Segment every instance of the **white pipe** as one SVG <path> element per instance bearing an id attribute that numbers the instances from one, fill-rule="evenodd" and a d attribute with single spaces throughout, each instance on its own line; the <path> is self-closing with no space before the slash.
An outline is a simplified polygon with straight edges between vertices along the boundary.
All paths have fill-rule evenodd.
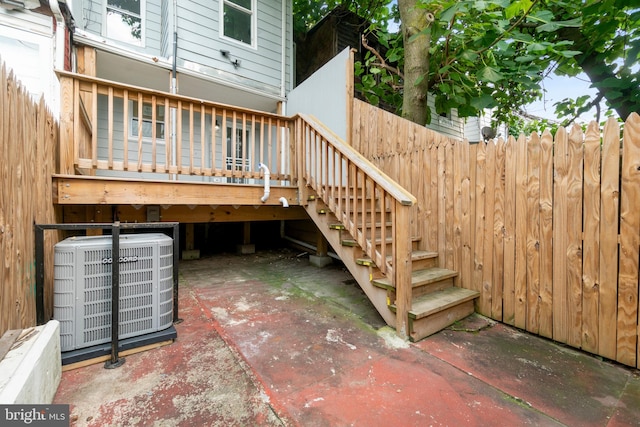
<path id="1" fill-rule="evenodd" d="M 281 33 L 281 42 L 282 46 L 281 51 L 281 81 L 280 96 L 285 98 L 286 94 L 286 49 L 287 45 L 286 40 L 287 14 L 287 0 L 282 0 L 281 4 L 282 12 L 281 20 L 282 24 Z M 281 113 L 284 114 L 284 112 Z"/>
<path id="2" fill-rule="evenodd" d="M 172 8 L 173 28 L 173 43 L 172 48 L 173 52 L 172 57 L 172 61 L 171 84 L 170 91 L 173 95 L 178 93 L 177 86 L 177 29 L 178 31 L 177 22 L 178 15 L 177 12 L 177 0 L 173 0 Z M 171 146 L 172 166 L 177 166 L 177 135 L 176 131 L 177 117 L 177 110 L 172 107 L 170 121 L 171 119 Z M 170 175 L 170 179 L 177 180 L 177 174 Z"/>
<path id="3" fill-rule="evenodd" d="M 285 208 L 288 208 L 289 206 L 287 199 L 284 197 L 280 197 L 279 202 L 283 204 L 281 205 Z"/>
<path id="4" fill-rule="evenodd" d="M 264 203 L 265 202 L 266 202 L 269 197 L 270 191 L 270 173 L 269 169 L 265 164 L 261 163 L 258 164 L 258 169 L 264 169 L 264 194 L 260 200 Z"/>

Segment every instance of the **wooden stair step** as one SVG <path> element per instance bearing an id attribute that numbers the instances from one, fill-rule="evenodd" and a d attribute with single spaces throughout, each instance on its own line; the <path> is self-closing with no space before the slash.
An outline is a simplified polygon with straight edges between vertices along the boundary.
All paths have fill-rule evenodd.
<path id="1" fill-rule="evenodd" d="M 440 267 L 433 267 L 431 268 L 417 270 L 412 272 L 412 287 L 414 288 L 438 282 L 458 276 L 458 272 Z M 371 282 L 376 286 L 387 289 L 393 289 L 394 287 L 390 278 L 384 277 L 385 278 L 375 279 Z"/>
<path id="2" fill-rule="evenodd" d="M 413 262 L 428 259 L 436 258 L 438 256 L 438 252 L 419 250 L 412 251 L 411 261 Z M 359 264 L 367 266 L 376 266 L 372 259 L 368 257 L 363 257 L 365 258 L 360 258 L 355 261 Z M 387 260 L 392 263 L 392 256 L 387 256 Z"/>
<path id="3" fill-rule="evenodd" d="M 412 303 L 412 308 L 409 312 L 409 317 L 416 320 L 432 315 L 476 298 L 481 294 L 477 291 L 456 287 L 450 287 L 445 289 L 431 293 L 423 295 L 414 299 Z"/>
<path id="4" fill-rule="evenodd" d="M 354 239 L 343 239 L 340 243 L 344 246 L 354 247 L 355 246 L 359 246 L 358 242 Z M 393 237 L 389 237 L 385 239 L 385 243 L 388 245 L 393 243 Z M 421 240 L 421 238 L 414 235 L 411 239 L 412 242 L 417 242 Z M 379 246 L 382 242 L 381 238 L 377 238 L 374 243 Z"/>

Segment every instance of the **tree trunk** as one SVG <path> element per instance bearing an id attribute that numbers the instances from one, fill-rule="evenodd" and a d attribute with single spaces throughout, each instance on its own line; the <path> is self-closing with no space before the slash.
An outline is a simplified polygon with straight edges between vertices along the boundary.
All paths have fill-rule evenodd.
<path id="1" fill-rule="evenodd" d="M 402 24 L 402 31 L 405 51 L 404 78 L 404 84 L 402 116 L 407 119 L 422 125 L 427 124 L 429 117 L 427 110 L 427 101 L 429 62 L 429 52 L 431 37 L 429 32 L 414 37 L 433 22 L 433 14 L 422 8 L 416 7 L 416 0 L 398 0 L 398 6 Z"/>

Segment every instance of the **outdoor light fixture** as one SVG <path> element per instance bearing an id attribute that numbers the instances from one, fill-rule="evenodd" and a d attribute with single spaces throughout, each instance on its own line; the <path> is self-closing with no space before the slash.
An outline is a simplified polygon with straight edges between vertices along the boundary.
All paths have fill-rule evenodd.
<path id="1" fill-rule="evenodd" d="M 240 61 L 237 59 L 233 60 L 232 58 L 231 60 L 230 52 L 227 50 L 220 50 L 221 55 L 230 61 L 231 64 L 237 69 L 240 65 Z"/>

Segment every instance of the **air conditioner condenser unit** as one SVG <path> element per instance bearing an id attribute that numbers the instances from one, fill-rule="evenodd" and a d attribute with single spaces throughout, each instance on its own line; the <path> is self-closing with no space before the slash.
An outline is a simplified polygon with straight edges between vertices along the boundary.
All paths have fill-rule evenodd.
<path id="1" fill-rule="evenodd" d="M 172 327 L 173 319 L 173 239 L 161 233 L 120 234 L 118 258 L 112 256 L 112 236 L 71 237 L 54 245 L 54 304 L 53 317 L 60 322 L 61 352 L 67 352 L 108 343 L 111 339 L 111 325 L 112 289 L 111 268 L 114 261 L 119 262 L 119 340 L 157 332 Z"/>

